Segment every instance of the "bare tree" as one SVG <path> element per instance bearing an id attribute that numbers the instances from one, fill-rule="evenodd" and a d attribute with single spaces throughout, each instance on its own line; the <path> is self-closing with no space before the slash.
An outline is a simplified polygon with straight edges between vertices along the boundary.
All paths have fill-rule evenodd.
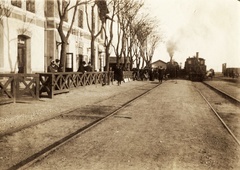
<path id="1" fill-rule="evenodd" d="M 124 57 L 124 66 L 126 66 L 127 57 L 129 54 L 129 49 L 130 51 L 129 44 L 131 36 L 131 24 L 135 18 L 139 10 L 143 5 L 141 2 L 133 0 L 122 0 L 120 1 L 118 0 L 118 10 L 119 12 L 117 14 L 118 23 L 117 36 L 118 41 L 116 45 L 117 46 L 113 46 L 115 50 L 114 49 L 116 56 L 117 63 L 119 66 L 119 63 L 122 57 Z"/>
<path id="2" fill-rule="evenodd" d="M 136 55 L 136 48 L 134 48 L 134 43 L 138 43 L 134 40 L 136 40 L 135 35 L 133 33 L 133 25 L 134 21 L 139 13 L 139 11 L 142 7 L 145 4 L 142 2 L 138 2 L 132 1 L 132 3 L 130 5 L 130 10 L 123 14 L 126 15 L 127 23 L 126 27 L 127 25 L 126 43 L 126 47 L 127 53 L 123 56 L 125 57 L 127 56 L 130 61 L 130 67 L 127 69 L 132 69 L 133 63 L 133 56 Z M 127 64 L 125 63 L 124 63 L 125 65 Z M 125 59 L 124 61 L 126 61 Z"/>
<path id="3" fill-rule="evenodd" d="M 108 3 L 108 7 L 111 8 L 111 12 L 108 17 L 106 21 L 105 27 L 103 27 L 105 36 L 104 44 L 105 46 L 105 56 L 106 58 L 105 57 L 106 62 L 105 71 L 109 71 L 109 64 L 110 52 L 110 48 L 112 43 L 113 37 L 113 30 L 114 18 L 117 12 L 117 4 L 118 4 L 116 0 L 113 0 Z"/>
<path id="4" fill-rule="evenodd" d="M 66 54 L 67 50 L 68 40 L 71 34 L 73 26 L 75 19 L 78 6 L 86 4 L 87 4 L 92 1 L 90 0 L 85 1 L 81 0 L 76 0 L 75 4 L 71 6 L 71 0 L 68 0 L 62 1 L 63 3 L 60 2 L 60 0 L 57 0 L 57 4 L 59 17 L 60 21 L 57 29 L 59 33 L 61 40 L 61 45 L 60 60 L 60 64 L 61 70 L 59 71 L 65 72 L 66 63 L 65 62 L 66 58 Z M 64 31 L 64 21 L 65 23 L 67 16 L 68 18 L 68 11 L 71 11 L 69 10 L 73 10 L 73 13 L 69 28 L 66 33 L 65 35 Z"/>
<path id="5" fill-rule="evenodd" d="M 138 39 L 137 34 L 139 30 L 138 29 L 138 24 L 135 19 L 131 24 L 130 31 L 130 37 L 131 35 L 130 42 L 130 47 L 129 45 L 130 50 L 128 51 L 130 51 L 130 55 L 131 65 L 133 65 L 133 63 L 136 63 L 136 68 L 139 69 L 140 67 L 140 43 Z"/>
<path id="6" fill-rule="evenodd" d="M 158 43 L 161 39 L 161 37 L 156 30 L 157 30 L 158 26 L 157 24 L 156 26 L 154 19 L 149 18 L 148 16 L 144 16 L 139 20 L 135 26 L 135 31 L 139 44 L 140 53 L 142 60 L 142 69 L 144 66 L 149 67 L 152 60 L 153 55 L 155 50 Z"/>
<path id="7" fill-rule="evenodd" d="M 94 71 L 95 69 L 95 41 L 98 36 L 102 33 L 104 26 L 105 22 L 106 24 L 107 14 L 109 13 L 106 2 L 105 0 L 95 0 L 91 7 L 91 26 L 90 24 L 88 16 L 89 16 L 88 13 L 87 5 L 85 5 L 85 10 L 87 21 L 88 28 L 90 33 L 91 33 L 91 63 Z M 101 23 L 100 29 L 96 31 L 95 23 L 95 19 L 94 10 L 97 5 L 98 9 L 98 15 L 100 19 Z"/>

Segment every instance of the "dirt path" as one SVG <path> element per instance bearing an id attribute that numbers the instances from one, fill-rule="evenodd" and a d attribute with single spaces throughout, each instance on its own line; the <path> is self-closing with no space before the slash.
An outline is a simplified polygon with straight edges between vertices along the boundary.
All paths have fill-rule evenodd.
<path id="1" fill-rule="evenodd" d="M 240 169 L 240 156 L 239 148 L 221 124 L 189 81 L 166 81 L 155 90 L 118 113 L 118 115 L 97 126 L 93 129 L 58 150 L 33 166 L 29 169 L 60 169 L 103 170 L 122 170 L 171 169 L 207 170 L 210 169 L 218 170 L 235 169 Z"/>

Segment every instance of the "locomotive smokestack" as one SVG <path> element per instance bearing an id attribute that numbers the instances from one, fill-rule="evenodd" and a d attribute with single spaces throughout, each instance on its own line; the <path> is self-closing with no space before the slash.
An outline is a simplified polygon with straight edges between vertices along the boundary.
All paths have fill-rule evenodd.
<path id="1" fill-rule="evenodd" d="M 199 52 L 196 52 L 196 57 L 198 60 L 199 54 Z"/>
<path id="2" fill-rule="evenodd" d="M 174 56 L 170 55 L 170 62 L 172 65 L 173 61 L 173 57 Z"/>

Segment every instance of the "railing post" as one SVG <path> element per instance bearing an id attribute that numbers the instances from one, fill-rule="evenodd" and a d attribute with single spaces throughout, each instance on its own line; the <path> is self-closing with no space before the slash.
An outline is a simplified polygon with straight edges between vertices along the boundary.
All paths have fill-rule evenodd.
<path id="1" fill-rule="evenodd" d="M 39 100 L 39 85 L 40 87 L 39 82 L 40 84 L 39 77 L 40 77 L 39 74 L 35 74 L 37 75 L 35 78 L 35 83 L 36 83 L 35 87 L 35 91 L 36 99 Z"/>
<path id="2" fill-rule="evenodd" d="M 16 99 L 17 95 L 16 93 L 17 89 L 16 91 L 17 86 L 16 88 L 17 85 L 16 84 L 17 74 L 15 74 L 14 73 L 13 78 L 11 82 L 11 89 L 13 97 L 13 103 L 16 103 Z"/>
<path id="3" fill-rule="evenodd" d="M 49 87 L 50 91 L 50 98 L 53 98 L 54 88 L 54 83 L 53 85 L 54 81 L 53 79 L 54 75 L 55 74 L 50 74 L 50 78 L 49 76 L 50 80 L 51 84 L 50 82 L 50 89 Z"/>
<path id="4" fill-rule="evenodd" d="M 110 85 L 110 74 L 111 74 L 109 70 L 106 74 L 107 80 L 107 85 Z"/>

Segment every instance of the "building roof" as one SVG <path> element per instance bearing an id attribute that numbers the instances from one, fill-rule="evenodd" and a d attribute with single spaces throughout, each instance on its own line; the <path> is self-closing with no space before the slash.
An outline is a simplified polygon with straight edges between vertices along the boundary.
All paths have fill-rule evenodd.
<path id="1" fill-rule="evenodd" d="M 157 60 L 157 61 L 152 62 L 152 64 L 163 63 L 164 64 L 168 64 L 166 62 L 161 60 Z"/>
<path id="2" fill-rule="evenodd" d="M 161 60 L 157 60 L 157 61 L 151 63 L 151 64 L 155 64 L 160 63 L 166 64 L 167 63 Z"/>

